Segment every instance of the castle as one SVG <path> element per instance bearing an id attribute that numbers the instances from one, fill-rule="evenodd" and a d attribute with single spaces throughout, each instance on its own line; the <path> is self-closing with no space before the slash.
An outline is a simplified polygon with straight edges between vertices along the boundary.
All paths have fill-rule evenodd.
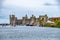
<path id="1" fill-rule="evenodd" d="M 16 15 L 11 15 L 9 16 L 10 18 L 10 25 L 14 26 L 19 25 L 26 25 L 27 24 L 35 26 L 40 25 L 39 20 L 43 20 L 44 23 L 43 24 L 46 22 L 47 22 L 48 18 L 48 16 L 46 15 L 40 15 L 39 18 L 36 18 L 33 14 L 32 17 L 28 18 L 27 14 L 24 18 L 23 16 L 22 19 L 16 19 L 18 18 L 14 16 Z"/>

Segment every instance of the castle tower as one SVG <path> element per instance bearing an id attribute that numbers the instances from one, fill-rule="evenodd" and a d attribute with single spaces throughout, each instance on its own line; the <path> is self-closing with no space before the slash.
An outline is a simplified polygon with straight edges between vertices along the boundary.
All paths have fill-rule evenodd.
<path id="1" fill-rule="evenodd" d="M 28 22 L 28 17 L 26 13 L 25 18 L 25 24 L 29 23 Z"/>
<path id="2" fill-rule="evenodd" d="M 25 17 L 27 20 L 28 18 L 27 13 Z"/>
<path id="3" fill-rule="evenodd" d="M 22 23 L 24 26 L 27 22 L 27 20 L 28 18 L 26 14 L 24 18 L 23 16 Z"/>
<path id="4" fill-rule="evenodd" d="M 40 24 L 41 25 L 45 25 L 46 21 L 47 23 L 48 17 L 46 14 L 44 15 L 39 16 Z"/>
<path id="5" fill-rule="evenodd" d="M 29 19 L 31 19 L 30 24 L 30 25 L 34 25 L 34 24 L 36 20 L 35 16 L 33 14 L 31 18 Z"/>
<path id="6" fill-rule="evenodd" d="M 10 15 L 10 25 L 15 26 L 16 24 L 15 25 L 16 20 L 15 15 Z"/>
<path id="7" fill-rule="evenodd" d="M 12 18 L 10 14 L 9 16 L 10 20 L 9 18 L 10 22 L 10 26 L 11 24 L 11 20 Z"/>

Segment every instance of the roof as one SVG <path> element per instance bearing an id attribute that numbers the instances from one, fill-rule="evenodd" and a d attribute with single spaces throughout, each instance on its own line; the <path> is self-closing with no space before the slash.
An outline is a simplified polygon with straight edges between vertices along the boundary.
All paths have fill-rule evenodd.
<path id="1" fill-rule="evenodd" d="M 48 19 L 47 23 L 55 23 L 53 22 L 49 20 Z"/>

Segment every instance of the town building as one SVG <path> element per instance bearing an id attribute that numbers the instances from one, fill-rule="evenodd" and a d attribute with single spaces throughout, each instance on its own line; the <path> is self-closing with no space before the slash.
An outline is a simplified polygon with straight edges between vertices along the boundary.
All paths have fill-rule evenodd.
<path id="1" fill-rule="evenodd" d="M 60 20 L 60 17 L 52 17 L 48 19 L 53 22 L 54 22 L 58 20 Z"/>

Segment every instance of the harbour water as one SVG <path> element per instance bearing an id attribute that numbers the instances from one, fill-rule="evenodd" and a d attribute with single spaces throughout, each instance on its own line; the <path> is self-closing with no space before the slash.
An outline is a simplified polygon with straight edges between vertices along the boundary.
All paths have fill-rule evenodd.
<path id="1" fill-rule="evenodd" d="M 2 27 L 0 25 L 0 40 L 60 40 L 60 28 L 56 28 L 46 27 L 40 27 L 36 26 L 38 27 L 34 26 L 18 26 L 14 27 L 10 26 L 6 26 Z"/>

